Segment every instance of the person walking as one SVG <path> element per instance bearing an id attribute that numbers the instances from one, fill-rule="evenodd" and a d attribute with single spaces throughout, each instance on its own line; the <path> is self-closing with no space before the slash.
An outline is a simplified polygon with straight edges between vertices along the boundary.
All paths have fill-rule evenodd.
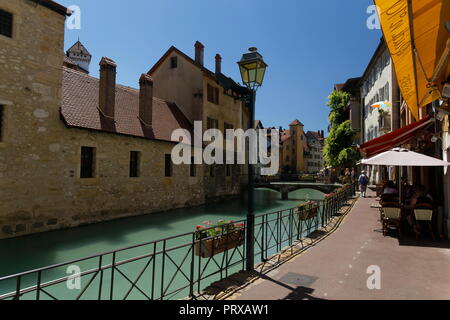
<path id="1" fill-rule="evenodd" d="M 369 179 L 367 176 L 365 171 L 362 171 L 360 176 L 358 180 L 358 181 L 360 188 L 361 195 L 364 199 L 366 197 L 366 193 L 368 184 L 369 183 Z"/>

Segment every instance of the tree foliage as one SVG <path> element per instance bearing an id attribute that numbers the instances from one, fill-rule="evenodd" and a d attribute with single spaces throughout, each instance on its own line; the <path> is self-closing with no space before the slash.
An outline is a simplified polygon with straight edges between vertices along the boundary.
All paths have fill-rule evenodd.
<path id="1" fill-rule="evenodd" d="M 331 166 L 336 168 L 345 167 L 353 167 L 360 157 L 359 151 L 353 145 L 354 132 L 348 119 L 349 110 L 347 105 L 350 98 L 348 93 L 340 91 L 333 91 L 328 98 L 328 105 L 331 110 L 329 117 L 330 127 L 329 137 L 325 141 L 324 154 L 324 158 L 328 166 Z"/>

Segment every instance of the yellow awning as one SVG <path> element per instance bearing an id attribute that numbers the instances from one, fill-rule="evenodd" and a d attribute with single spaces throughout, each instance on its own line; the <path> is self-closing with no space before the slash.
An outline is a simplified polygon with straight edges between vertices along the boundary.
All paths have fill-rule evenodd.
<path id="1" fill-rule="evenodd" d="M 450 41 L 446 50 L 447 42 L 450 38 L 450 34 L 445 27 L 445 23 L 450 20 L 450 0 L 374 0 L 378 8 L 383 33 L 393 60 L 399 86 L 408 106 L 415 118 L 419 120 L 419 109 L 431 102 L 440 98 L 440 93 L 442 89 L 442 83 L 450 74 L 450 57 L 443 61 L 443 57 L 447 57 L 450 50 Z M 440 64 L 443 65 L 439 74 L 435 74 Z"/>

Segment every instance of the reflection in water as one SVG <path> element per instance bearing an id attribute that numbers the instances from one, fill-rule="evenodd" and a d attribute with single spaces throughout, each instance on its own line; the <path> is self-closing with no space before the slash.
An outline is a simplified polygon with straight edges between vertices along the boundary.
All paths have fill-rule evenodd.
<path id="1" fill-rule="evenodd" d="M 194 208 L 182 209 L 101 223 L 75 228 L 38 234 L 12 239 L 0 240 L 0 277 L 68 261 L 79 258 L 155 240 L 193 231 L 196 225 L 206 220 L 216 221 L 222 219 L 241 220 L 246 218 L 246 198 L 238 198 L 230 201 L 216 203 Z M 255 196 L 255 208 L 256 214 L 268 213 L 293 207 L 305 199 L 323 199 L 323 193 L 314 190 L 306 189 L 292 192 L 288 201 L 282 201 L 279 193 L 271 190 L 257 190 Z"/>

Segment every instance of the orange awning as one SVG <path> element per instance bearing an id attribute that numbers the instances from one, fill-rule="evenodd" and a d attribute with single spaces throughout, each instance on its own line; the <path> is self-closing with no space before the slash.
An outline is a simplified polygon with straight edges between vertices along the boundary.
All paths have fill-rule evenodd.
<path id="1" fill-rule="evenodd" d="M 445 27 L 445 23 L 450 20 L 450 0 L 374 0 L 378 7 L 381 24 L 384 36 L 393 60 L 400 89 L 405 100 L 415 118 L 419 120 L 419 109 L 431 102 L 441 98 L 442 82 L 450 76 L 450 58 L 444 59 L 450 51 L 450 34 Z M 437 75 L 439 64 L 443 65 Z"/>

